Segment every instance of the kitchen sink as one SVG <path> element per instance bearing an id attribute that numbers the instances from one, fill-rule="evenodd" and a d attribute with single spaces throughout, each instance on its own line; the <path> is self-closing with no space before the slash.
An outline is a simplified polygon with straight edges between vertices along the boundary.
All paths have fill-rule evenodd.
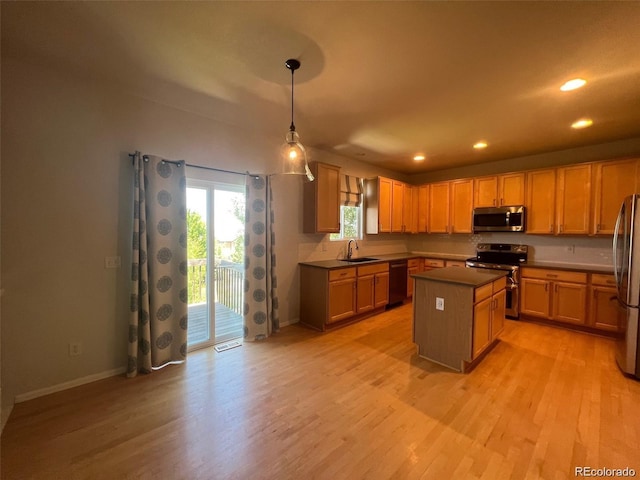
<path id="1" fill-rule="evenodd" d="M 375 261 L 379 259 L 367 257 L 358 257 L 360 258 L 345 259 L 341 259 L 340 261 L 352 263 L 357 263 L 369 261 Z"/>

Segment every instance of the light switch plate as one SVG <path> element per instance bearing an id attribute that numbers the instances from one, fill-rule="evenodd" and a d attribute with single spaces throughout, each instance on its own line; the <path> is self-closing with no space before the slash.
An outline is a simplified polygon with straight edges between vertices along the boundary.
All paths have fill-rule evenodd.
<path id="1" fill-rule="evenodd" d="M 444 298 L 438 297 L 436 297 L 436 310 L 444 311 L 445 309 L 444 302 Z"/>

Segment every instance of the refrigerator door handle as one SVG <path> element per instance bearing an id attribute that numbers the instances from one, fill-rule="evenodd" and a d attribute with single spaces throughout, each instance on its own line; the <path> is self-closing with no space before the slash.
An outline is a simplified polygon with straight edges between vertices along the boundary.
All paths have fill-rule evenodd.
<path id="1" fill-rule="evenodd" d="M 618 272 L 618 240 L 620 228 L 622 228 L 623 218 L 626 208 L 626 199 L 622 204 L 615 225 L 613 239 L 613 251 L 614 277 L 616 285 L 616 289 L 617 293 L 616 297 L 619 304 L 626 309 L 632 308 L 636 309 L 640 308 L 638 305 L 633 305 L 626 302 L 627 299 L 622 299 L 621 290 L 622 272 Z"/>
<path id="2" fill-rule="evenodd" d="M 617 257 L 618 243 L 618 235 L 622 220 L 622 217 L 625 207 L 624 201 L 617 216 L 617 217 L 614 229 L 613 240 L 613 263 L 614 277 L 616 285 L 617 294 L 618 300 L 620 297 L 620 276 L 618 272 L 618 261 Z"/>

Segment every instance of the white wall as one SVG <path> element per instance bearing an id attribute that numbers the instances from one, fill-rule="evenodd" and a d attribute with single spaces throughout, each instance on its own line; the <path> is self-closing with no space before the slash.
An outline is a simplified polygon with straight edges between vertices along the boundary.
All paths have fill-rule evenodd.
<path id="1" fill-rule="evenodd" d="M 2 151 L 4 158 L 2 165 L 2 276 L 5 292 L 3 300 L 2 355 L 3 405 L 11 405 L 16 396 L 83 378 L 113 372 L 125 366 L 128 310 L 131 185 L 131 163 L 127 153 L 138 150 L 172 159 L 185 159 L 194 164 L 261 173 L 274 172 L 273 160 L 281 139 L 265 139 L 209 119 L 121 93 L 110 87 L 16 60 L 2 58 Z M 118 270 L 104 269 L 104 256 L 121 256 L 123 268 Z M 82 341 L 83 355 L 76 357 L 68 356 L 68 343 Z M 284 201 L 293 209 L 291 218 L 299 218 L 296 203 L 287 197 L 297 195 L 294 187 Z M 290 316 L 285 304 L 283 316 Z"/>

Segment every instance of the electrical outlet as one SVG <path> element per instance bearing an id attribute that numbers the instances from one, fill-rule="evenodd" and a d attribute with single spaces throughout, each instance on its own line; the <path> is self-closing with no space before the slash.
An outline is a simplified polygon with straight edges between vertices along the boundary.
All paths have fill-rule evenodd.
<path id="1" fill-rule="evenodd" d="M 73 343 L 69 343 L 68 348 L 69 346 L 69 356 L 78 356 L 82 354 L 82 344 L 79 342 L 71 342 Z"/>
<path id="2" fill-rule="evenodd" d="M 565 246 L 565 252 L 568 253 L 575 253 L 575 245 L 569 245 Z"/>
<path id="3" fill-rule="evenodd" d="M 105 268 L 109 269 L 112 268 L 120 268 L 121 266 L 121 257 L 117 256 L 112 256 L 114 257 L 105 257 Z"/>
<path id="4" fill-rule="evenodd" d="M 444 311 L 445 309 L 444 302 L 444 298 L 438 297 L 436 297 L 436 307 L 435 305 L 436 310 Z"/>

